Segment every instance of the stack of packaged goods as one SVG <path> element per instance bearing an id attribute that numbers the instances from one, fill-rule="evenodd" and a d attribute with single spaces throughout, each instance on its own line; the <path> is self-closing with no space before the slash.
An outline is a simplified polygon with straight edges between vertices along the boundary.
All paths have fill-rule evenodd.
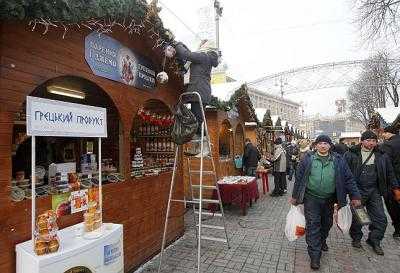
<path id="1" fill-rule="evenodd" d="M 57 235 L 58 228 L 56 220 L 57 220 L 57 215 L 53 210 L 49 210 L 44 213 L 39 215 L 38 215 L 36 223 L 35 240 L 35 253 L 38 255 L 43 255 L 49 253 L 53 253 L 58 251 L 60 245 L 58 236 Z"/>
<path id="2" fill-rule="evenodd" d="M 143 156 L 141 152 L 141 148 L 136 148 L 134 158 L 135 159 L 131 162 L 132 166 L 132 175 L 135 177 L 139 177 L 143 175 L 142 168 L 143 170 L 144 165 Z"/>
<path id="3" fill-rule="evenodd" d="M 88 209 L 86 213 L 84 213 L 84 228 L 85 232 L 91 232 L 96 230 L 100 228 L 102 224 L 101 213 L 101 211 L 98 206 L 98 203 L 94 201 L 90 202 L 89 201 Z"/>
<path id="4" fill-rule="evenodd" d="M 90 174 L 95 173 L 97 172 L 97 168 L 96 155 L 94 154 L 89 153 L 81 155 L 81 173 L 84 174 Z"/>

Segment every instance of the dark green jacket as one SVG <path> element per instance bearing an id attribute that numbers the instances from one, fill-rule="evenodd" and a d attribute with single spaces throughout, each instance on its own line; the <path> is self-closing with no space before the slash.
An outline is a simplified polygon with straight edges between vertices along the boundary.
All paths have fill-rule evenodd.
<path id="1" fill-rule="evenodd" d="M 329 198 L 333 196 L 335 192 L 335 171 L 333 159 L 331 155 L 328 156 L 327 161 L 323 162 L 318 154 L 313 154 L 312 159 L 311 168 L 309 176 L 306 190 L 306 194 L 308 194 L 314 197 L 325 199 Z"/>

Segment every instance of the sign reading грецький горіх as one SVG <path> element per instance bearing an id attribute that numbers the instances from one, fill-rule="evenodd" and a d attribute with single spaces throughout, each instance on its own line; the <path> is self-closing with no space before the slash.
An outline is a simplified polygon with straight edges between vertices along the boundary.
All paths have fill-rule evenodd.
<path id="1" fill-rule="evenodd" d="M 142 89 L 147 90 L 151 90 L 155 88 L 155 81 L 156 75 L 153 64 L 147 59 L 134 53 L 128 48 L 122 45 L 116 40 L 104 34 L 100 34 L 96 32 L 93 32 L 85 37 L 85 58 L 91 69 L 95 75 L 103 77 Z"/>

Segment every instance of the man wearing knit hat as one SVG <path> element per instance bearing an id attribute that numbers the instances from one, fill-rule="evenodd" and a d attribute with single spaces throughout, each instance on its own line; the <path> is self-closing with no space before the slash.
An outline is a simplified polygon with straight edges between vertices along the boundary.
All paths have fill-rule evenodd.
<path id="1" fill-rule="evenodd" d="M 380 149 L 386 153 L 391 159 L 395 174 L 398 182 L 400 179 L 400 136 L 397 129 L 391 125 L 384 128 L 384 132 L 382 133 L 382 137 L 384 141 L 382 145 L 380 145 Z M 393 234 L 393 238 L 400 240 L 400 204 L 394 199 L 394 195 L 388 195 L 385 199 L 385 203 L 393 224 L 395 231 Z"/>
<path id="2" fill-rule="evenodd" d="M 384 237 L 384 235 L 387 225 L 387 219 L 384 211 L 383 202 L 381 196 L 387 197 L 393 187 L 397 186 L 397 181 L 395 177 L 391 161 L 388 156 L 377 148 L 377 135 L 373 132 L 368 130 L 362 133 L 361 138 L 361 144 L 351 147 L 345 155 L 345 158 L 354 176 L 362 197 L 362 203 L 366 208 L 371 220 L 369 227 L 369 234 L 366 242 L 372 247 L 376 254 L 381 255 L 385 255 L 380 245 L 381 241 Z M 362 227 L 354 217 L 350 231 L 350 235 L 352 239 L 352 246 L 356 248 L 362 248 L 361 241 L 363 234 L 361 229 Z"/>
<path id="3" fill-rule="evenodd" d="M 306 222 L 306 240 L 308 247 L 308 252 L 311 260 L 310 267 L 314 270 L 318 270 L 320 266 L 321 251 L 328 251 L 328 247 L 326 240 L 333 223 L 333 212 L 335 203 L 342 207 L 347 205 L 347 195 L 349 194 L 351 198 L 351 203 L 355 206 L 361 205 L 361 197 L 353 177 L 350 170 L 342 156 L 336 153 L 330 152 L 333 144 L 330 138 L 325 135 L 321 135 L 316 138 L 315 142 L 316 152 L 311 151 L 306 154 L 300 163 L 296 175 L 296 179 L 292 194 L 292 198 L 288 201 L 295 206 L 304 202 L 304 211 Z"/>

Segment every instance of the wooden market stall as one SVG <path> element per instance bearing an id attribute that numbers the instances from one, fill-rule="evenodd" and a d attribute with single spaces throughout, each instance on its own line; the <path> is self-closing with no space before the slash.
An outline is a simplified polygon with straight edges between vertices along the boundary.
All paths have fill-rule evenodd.
<path id="1" fill-rule="evenodd" d="M 234 162 L 235 155 L 242 155 L 244 150 L 244 141 L 250 134 L 254 134 L 255 127 L 250 128 L 246 128 L 245 122 L 256 123 L 257 119 L 245 86 L 241 86 L 230 98 L 227 102 L 216 101 L 216 99 L 207 107 L 205 112 L 212 146 L 212 154 L 216 167 L 217 177 L 231 176 L 241 174 L 241 170 L 236 168 Z M 190 198 L 190 194 L 188 170 L 188 159 L 187 156 L 183 166 L 184 170 L 185 192 L 186 197 Z M 198 170 L 200 162 L 199 158 L 190 158 L 190 166 L 192 170 Z M 211 176 L 204 176 L 203 183 L 212 186 L 215 182 Z M 210 160 L 206 160 L 204 170 L 212 170 Z"/>
<path id="2" fill-rule="evenodd" d="M 177 74 L 178 69 L 175 61 L 167 61 L 166 70 L 170 78 L 167 84 L 161 85 L 156 83 L 156 74 L 162 70 L 162 45 L 168 42 L 169 36 L 159 20 L 151 14 L 152 9 L 141 1 L 121 1 L 120 7 L 104 7 L 91 13 L 93 6 L 73 7 L 50 7 L 32 2 L 24 6 L 10 6 L 8 12 L 2 12 L 0 31 L 1 70 L 0 103 L 0 243 L 0 271 L 7 273 L 16 272 L 15 244 L 31 239 L 30 197 L 30 146 L 26 132 L 25 100 L 27 96 L 31 96 L 106 108 L 108 137 L 102 141 L 103 210 L 103 221 L 123 224 L 123 238 L 125 271 L 132 270 L 159 252 L 161 241 L 167 200 L 171 178 L 171 152 L 174 148 L 168 135 L 171 128 L 171 109 L 176 102 L 184 81 Z M 81 182 L 81 186 L 96 187 L 95 180 L 83 175 L 89 158 L 96 163 L 97 140 L 89 138 L 81 139 L 62 137 L 37 137 L 36 148 L 37 172 L 36 179 L 43 185 L 38 185 L 37 214 L 53 208 L 55 197 L 61 192 L 50 185 L 49 167 L 53 164 L 72 163 Z M 183 205 L 175 205 L 176 217 L 170 220 L 168 240 L 172 241 L 184 233 Z M 83 221 L 82 212 L 58 217 L 60 229 Z M 183 195 L 183 183 L 179 182 L 176 188 L 176 195 Z M 177 176 L 182 177 L 181 164 Z M 40 19 L 44 11 L 47 19 Z M 58 117 L 42 116 L 50 120 Z M 95 20 L 96 15 L 103 19 Z M 102 32 L 101 36 L 95 30 Z"/>

